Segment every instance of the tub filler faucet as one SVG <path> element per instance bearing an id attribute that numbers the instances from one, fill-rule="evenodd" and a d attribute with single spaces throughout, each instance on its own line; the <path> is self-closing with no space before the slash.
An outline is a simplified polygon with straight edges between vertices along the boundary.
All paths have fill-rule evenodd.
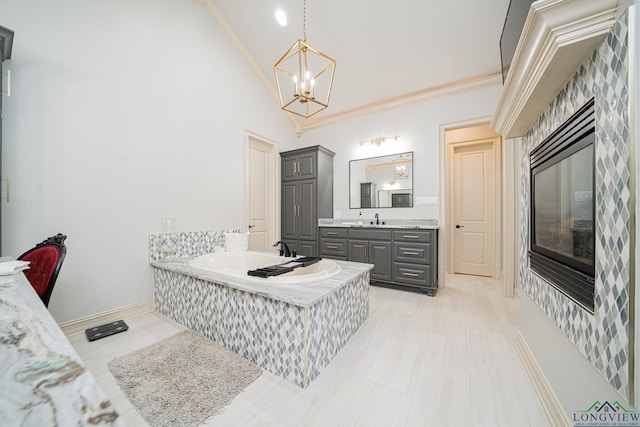
<path id="1" fill-rule="evenodd" d="M 283 253 L 285 257 L 291 257 L 292 255 L 290 250 L 286 243 L 282 242 L 283 241 L 278 241 L 272 246 L 274 247 L 278 247 L 279 244 L 280 246 L 280 256 L 283 256 Z"/>

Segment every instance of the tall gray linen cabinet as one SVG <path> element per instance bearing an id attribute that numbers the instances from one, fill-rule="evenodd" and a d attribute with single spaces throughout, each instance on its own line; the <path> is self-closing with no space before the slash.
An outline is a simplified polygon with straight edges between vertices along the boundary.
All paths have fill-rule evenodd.
<path id="1" fill-rule="evenodd" d="M 318 218 L 333 218 L 333 158 L 335 153 L 323 147 L 318 145 L 280 153 L 281 159 L 281 239 L 294 251 L 299 255 L 312 256 L 318 256 Z"/>

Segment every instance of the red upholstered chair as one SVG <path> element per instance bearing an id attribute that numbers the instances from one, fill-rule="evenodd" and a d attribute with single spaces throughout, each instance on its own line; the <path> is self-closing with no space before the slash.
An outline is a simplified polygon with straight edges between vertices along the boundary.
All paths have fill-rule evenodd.
<path id="1" fill-rule="evenodd" d="M 29 269 L 23 271 L 25 275 L 45 305 L 48 306 L 50 297 L 66 254 L 66 246 L 64 245 L 65 235 L 59 233 L 56 235 L 48 238 L 23 254 L 17 259 L 25 261 L 30 261 Z"/>

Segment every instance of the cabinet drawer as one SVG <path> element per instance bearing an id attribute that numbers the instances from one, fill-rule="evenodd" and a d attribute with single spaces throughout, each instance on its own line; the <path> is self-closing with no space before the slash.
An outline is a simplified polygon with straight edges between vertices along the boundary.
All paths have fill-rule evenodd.
<path id="1" fill-rule="evenodd" d="M 349 239 L 370 240 L 382 240 L 391 241 L 391 230 L 381 230 L 361 228 L 349 228 Z"/>
<path id="2" fill-rule="evenodd" d="M 429 230 L 408 230 L 404 231 L 393 231 L 393 237 L 394 241 L 418 242 L 419 243 L 431 243 L 433 239 L 433 231 Z"/>
<path id="3" fill-rule="evenodd" d="M 432 274 L 432 266 L 426 265 L 417 265 L 411 264 L 395 263 L 393 271 L 393 281 L 402 284 L 407 284 L 425 287 L 426 286 L 432 286 L 431 280 Z"/>
<path id="4" fill-rule="evenodd" d="M 346 240 L 336 240 L 332 239 L 322 238 L 320 242 L 320 252 L 321 256 L 338 257 L 347 257 L 347 245 Z"/>
<path id="5" fill-rule="evenodd" d="M 431 244 L 415 244 L 400 242 L 394 242 L 393 247 L 394 262 L 416 263 L 423 264 L 430 264 L 432 257 L 432 248 Z"/>
<path id="6" fill-rule="evenodd" d="M 330 228 L 320 227 L 320 235 L 321 237 L 336 238 L 347 238 L 347 228 Z"/>

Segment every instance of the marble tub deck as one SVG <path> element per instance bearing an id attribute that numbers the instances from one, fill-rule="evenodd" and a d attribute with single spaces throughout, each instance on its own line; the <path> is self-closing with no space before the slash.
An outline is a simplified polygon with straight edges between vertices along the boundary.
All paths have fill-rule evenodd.
<path id="1" fill-rule="evenodd" d="M 305 389 L 329 363 L 368 317 L 369 313 L 369 275 L 372 265 L 342 261 L 336 261 L 341 267 L 340 273 L 322 281 L 293 285 L 282 285 L 256 282 L 192 268 L 185 262 L 150 262 L 154 269 L 154 295 L 157 311 L 221 344 L 264 369 Z"/>

